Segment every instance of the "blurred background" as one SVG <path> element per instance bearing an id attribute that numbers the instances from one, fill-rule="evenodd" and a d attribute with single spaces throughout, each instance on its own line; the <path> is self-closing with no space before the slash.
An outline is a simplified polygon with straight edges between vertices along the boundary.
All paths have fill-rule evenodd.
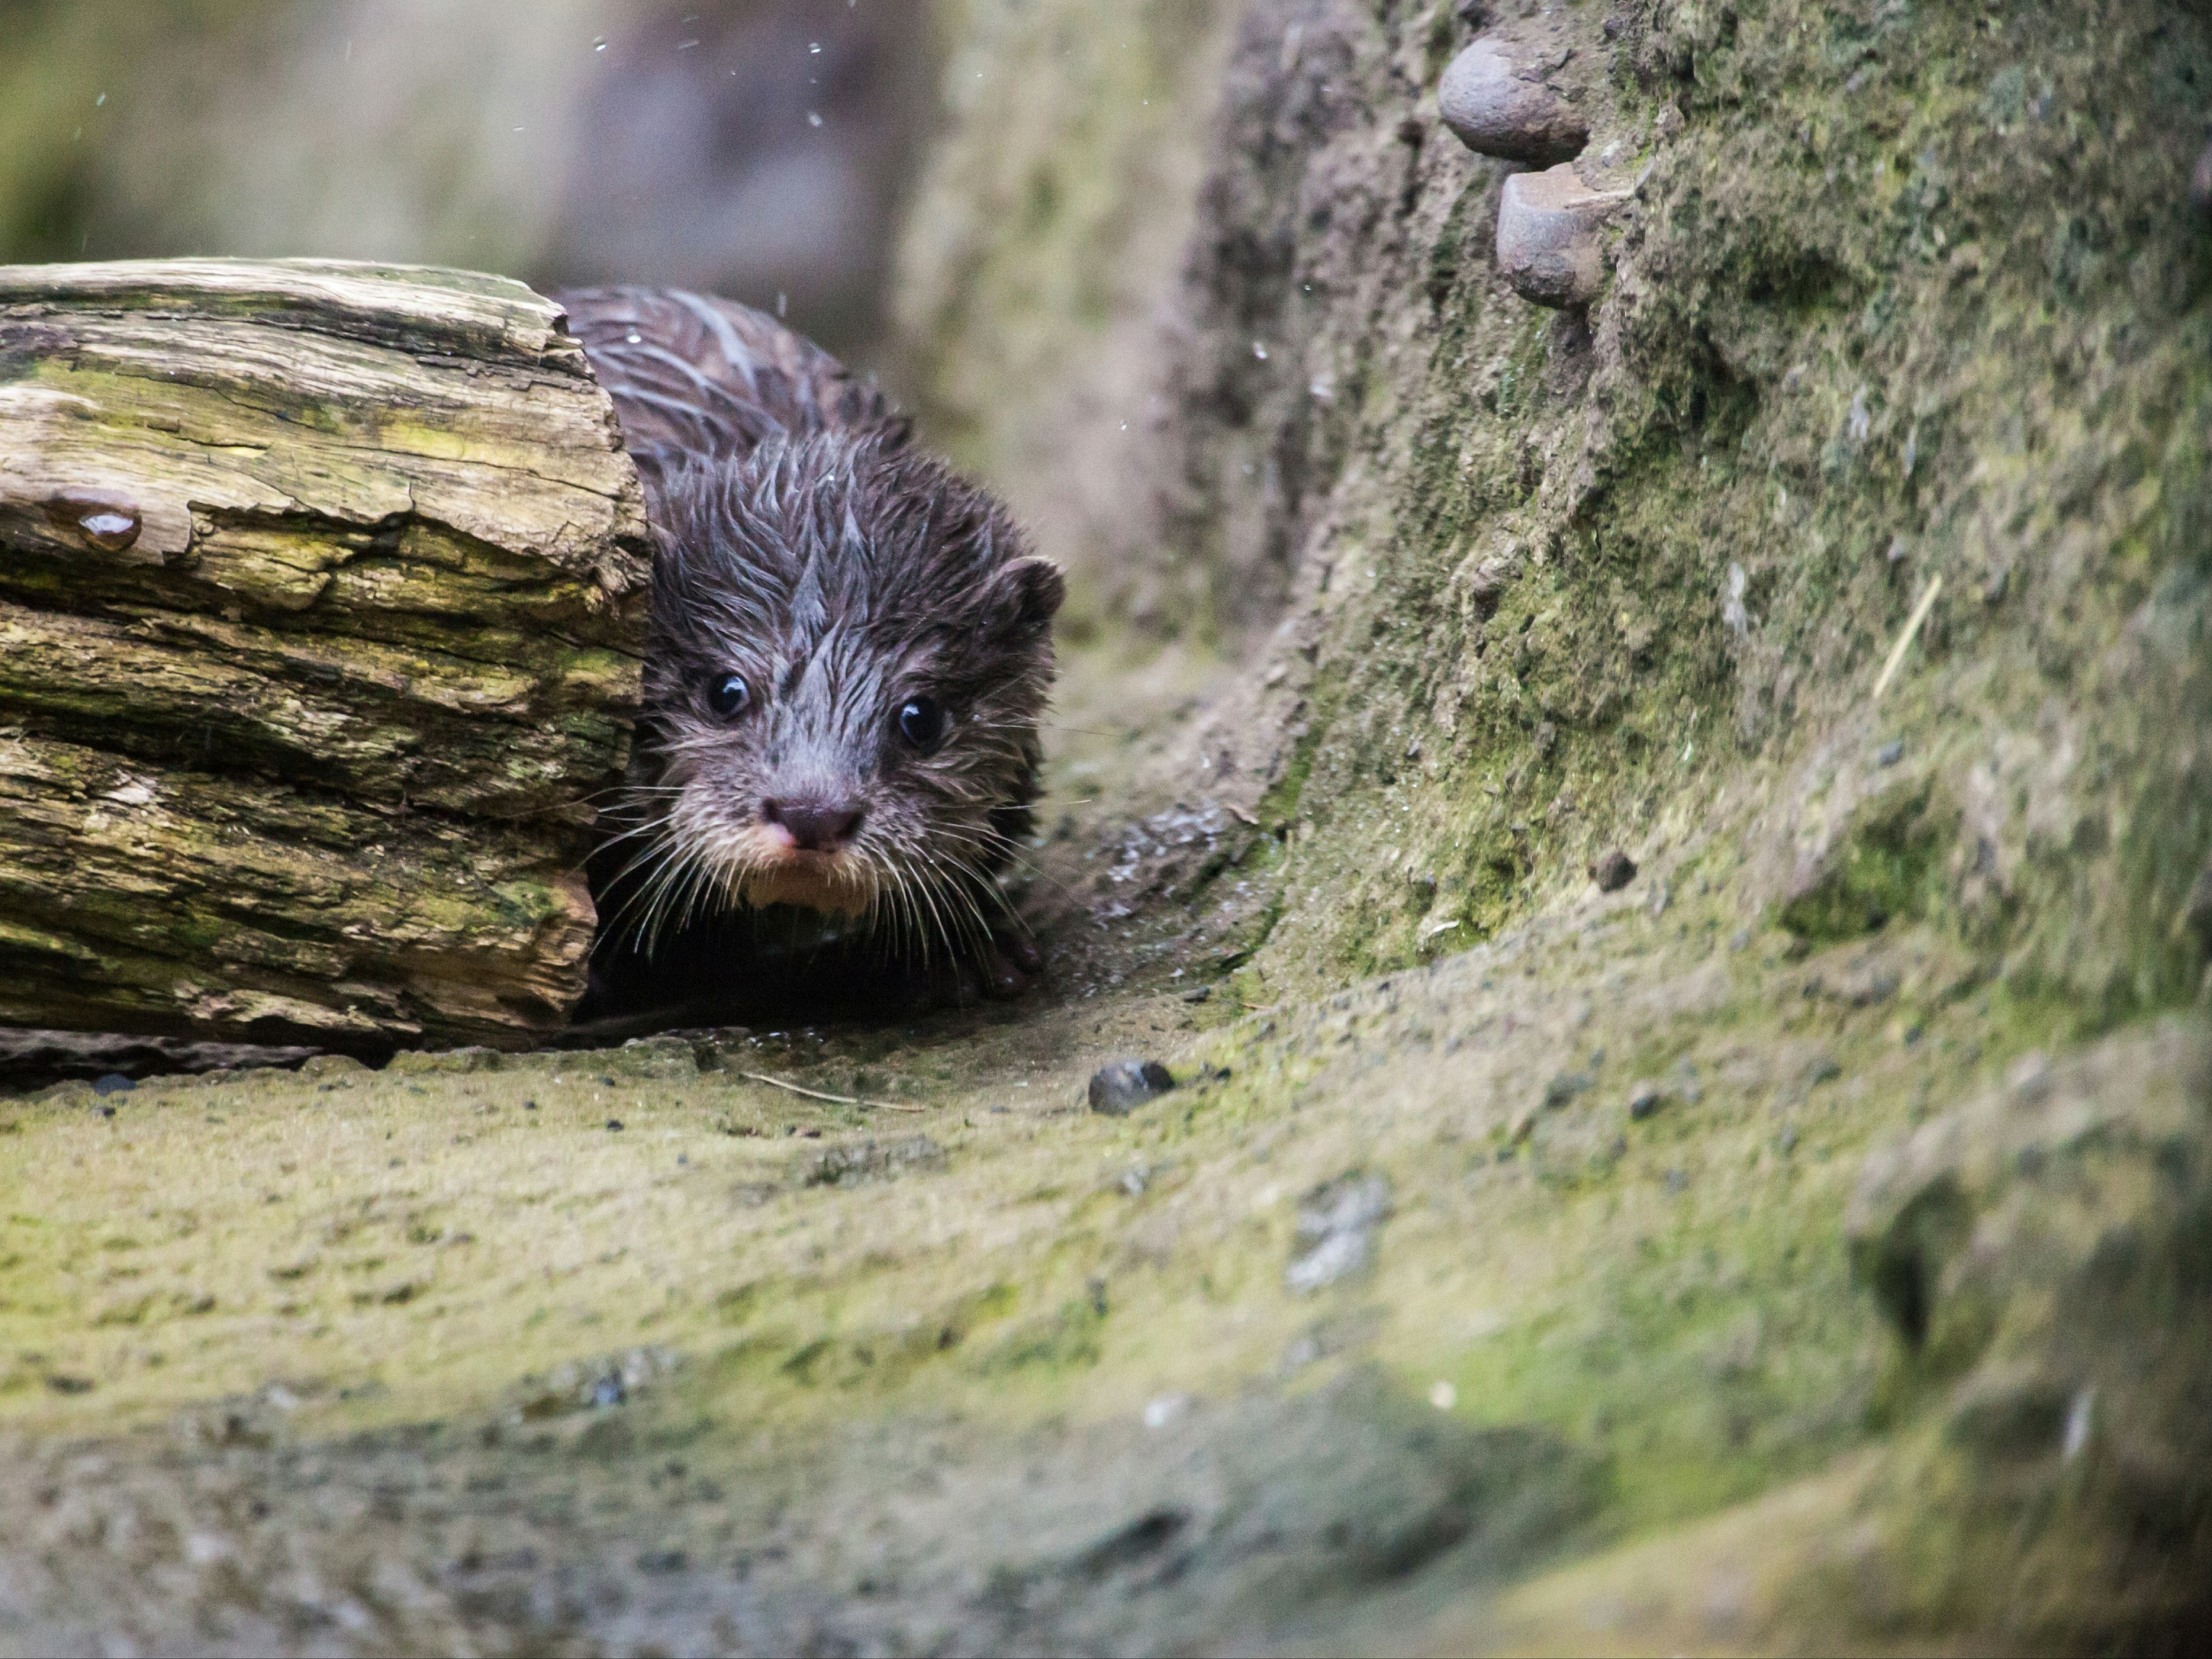
<path id="1" fill-rule="evenodd" d="M 775 310 L 838 352 L 866 361 L 879 337 L 899 210 L 921 155 L 935 84 L 931 6 L 917 0 L 0 0 L 0 263 L 199 254 L 312 255 L 451 264 L 505 272 L 541 287 L 617 280 L 704 289 Z"/>
<path id="2" fill-rule="evenodd" d="M 1241 319 L 1194 361 L 1176 310 L 1238 6 L 1234 0 L 0 0 L 0 264 L 205 255 L 331 257 L 453 265 L 515 276 L 542 289 L 609 281 L 697 288 L 767 308 L 885 384 L 943 453 L 999 489 L 1072 582 L 1062 640 L 1130 639 L 1117 618 L 1167 637 L 1194 615 L 1188 561 L 1165 551 L 1155 495 L 1212 501 L 1212 484 L 1184 481 L 1171 455 L 1174 371 L 1195 361 L 1196 403 L 1212 408 L 1213 356 L 1249 380 L 1250 325 Z M 1242 453 L 1215 470 L 1234 487 L 1259 471 Z"/>

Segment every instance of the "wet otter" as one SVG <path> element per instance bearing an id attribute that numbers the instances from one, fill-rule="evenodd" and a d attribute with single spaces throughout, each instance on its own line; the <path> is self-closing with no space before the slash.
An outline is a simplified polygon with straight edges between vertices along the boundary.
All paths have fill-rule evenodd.
<path id="1" fill-rule="evenodd" d="M 908 424 L 871 386 L 761 312 L 682 292 L 608 288 L 558 295 L 617 415 L 645 483 L 658 549 L 637 757 L 595 877 L 605 919 L 586 1018 L 673 1003 L 743 1001 L 795 987 L 809 966 L 843 988 L 864 968 L 888 966 L 913 990 L 935 997 L 1018 991 L 1041 964 L 1010 921 L 996 879 L 1030 830 L 1040 755 L 1036 728 L 1054 672 L 1049 626 L 1065 592 L 1057 568 L 1034 556 L 1001 504 L 910 444 Z"/>

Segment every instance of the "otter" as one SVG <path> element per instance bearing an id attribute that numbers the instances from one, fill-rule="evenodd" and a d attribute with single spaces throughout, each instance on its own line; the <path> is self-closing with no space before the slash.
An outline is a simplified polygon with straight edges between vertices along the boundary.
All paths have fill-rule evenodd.
<path id="1" fill-rule="evenodd" d="M 959 1000 L 1023 990 L 1042 964 L 1001 893 L 1000 878 L 1030 834 L 1042 753 L 1037 728 L 1055 673 L 1050 626 L 1066 591 L 1059 568 L 1033 554 L 1003 504 L 913 444 L 910 425 L 873 386 L 763 312 L 684 291 L 608 287 L 556 295 L 615 412 L 644 484 L 656 553 L 635 755 L 592 875 L 604 919 L 582 1019 L 622 1016 L 653 1007 L 787 1000 L 811 976 L 832 994 L 878 969 L 896 975 L 913 1001 Z"/>

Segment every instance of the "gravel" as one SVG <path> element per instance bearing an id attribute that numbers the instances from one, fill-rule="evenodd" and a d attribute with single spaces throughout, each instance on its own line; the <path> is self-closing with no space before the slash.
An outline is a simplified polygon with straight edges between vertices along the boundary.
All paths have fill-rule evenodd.
<path id="1" fill-rule="evenodd" d="M 1092 1112 L 1120 1117 L 1176 1088 L 1176 1080 L 1164 1065 L 1158 1061 L 1127 1057 L 1109 1063 L 1093 1074 L 1088 1087 L 1089 1105 Z"/>

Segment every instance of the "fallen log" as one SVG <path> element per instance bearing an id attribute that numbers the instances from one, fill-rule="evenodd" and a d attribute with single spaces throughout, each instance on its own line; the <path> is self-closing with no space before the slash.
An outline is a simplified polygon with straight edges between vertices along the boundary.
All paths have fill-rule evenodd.
<path id="1" fill-rule="evenodd" d="M 428 1040 L 520 1042 L 559 1028 L 580 994 L 596 917 L 583 879 L 594 805 L 621 777 L 635 709 L 650 551 L 641 488 L 603 393 L 553 302 L 499 277 L 327 263 L 204 261 L 0 268 L 0 1024 L 368 1048 Z"/>

